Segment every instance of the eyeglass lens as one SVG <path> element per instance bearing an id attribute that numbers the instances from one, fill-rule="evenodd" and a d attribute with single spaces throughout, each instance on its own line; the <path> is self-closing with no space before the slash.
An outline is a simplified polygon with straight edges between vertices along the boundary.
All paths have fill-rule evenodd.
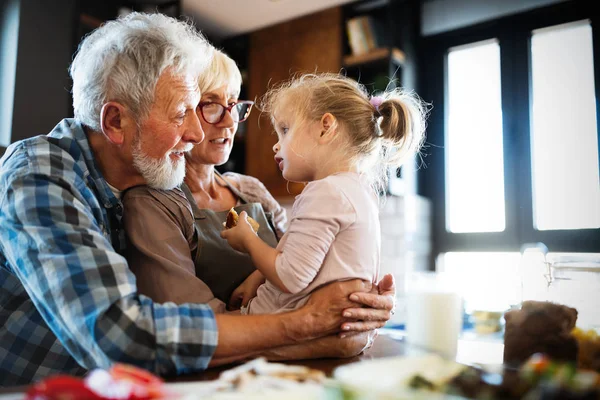
<path id="1" fill-rule="evenodd" d="M 224 106 L 218 103 L 208 103 L 203 106 L 202 109 L 203 114 L 207 122 L 212 123 L 217 123 L 221 120 L 223 115 L 226 110 Z M 243 121 L 247 118 L 250 110 L 250 104 L 246 103 L 238 103 L 232 107 L 230 112 L 231 116 L 234 122 L 238 122 Z"/>

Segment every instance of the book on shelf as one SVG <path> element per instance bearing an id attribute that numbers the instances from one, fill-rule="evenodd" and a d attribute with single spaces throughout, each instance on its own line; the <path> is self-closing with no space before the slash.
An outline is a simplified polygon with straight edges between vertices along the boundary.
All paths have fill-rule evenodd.
<path id="1" fill-rule="evenodd" d="M 346 22 L 346 28 L 349 42 L 352 54 L 358 55 L 368 53 L 368 52 L 381 46 L 378 30 L 376 28 L 376 21 L 370 16 L 365 15 L 348 19 Z"/>
<path id="2" fill-rule="evenodd" d="M 346 20 L 346 27 L 348 40 L 352 54 L 358 55 L 363 54 L 368 52 L 368 47 L 367 40 L 362 27 L 361 20 L 357 17 Z"/>
<path id="3" fill-rule="evenodd" d="M 368 51 L 372 51 L 372 50 L 377 48 L 381 45 L 378 42 L 375 30 L 375 23 L 372 17 L 368 16 L 363 16 L 360 20 L 362 29 L 366 39 Z"/>

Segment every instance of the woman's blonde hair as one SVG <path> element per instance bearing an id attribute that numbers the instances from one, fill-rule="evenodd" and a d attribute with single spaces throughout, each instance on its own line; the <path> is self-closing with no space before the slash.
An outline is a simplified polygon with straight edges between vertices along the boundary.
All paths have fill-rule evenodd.
<path id="1" fill-rule="evenodd" d="M 225 85 L 227 85 L 229 94 L 234 95 L 235 97 L 239 96 L 242 83 L 242 78 L 241 73 L 235 61 L 220 50 L 215 50 L 213 57 L 209 65 L 199 78 L 199 87 L 201 94 L 212 91 Z"/>
<path id="2" fill-rule="evenodd" d="M 270 89 L 261 99 L 260 109 L 269 114 L 273 123 L 277 108 L 283 104 L 286 99 L 294 99 L 284 104 L 293 104 L 300 117 L 308 121 L 320 121 L 324 113 L 331 113 L 336 119 L 338 125 L 347 135 L 348 140 L 341 144 L 346 146 L 347 153 L 361 166 L 361 170 L 370 176 L 373 184 L 379 192 L 387 185 L 387 171 L 389 167 L 399 167 L 410 157 L 416 154 L 420 149 L 424 140 L 428 104 L 424 102 L 413 92 L 399 88 L 387 90 L 374 97 L 370 97 L 365 87 L 356 81 L 340 74 L 322 73 L 320 74 L 303 74 L 280 83 Z"/>

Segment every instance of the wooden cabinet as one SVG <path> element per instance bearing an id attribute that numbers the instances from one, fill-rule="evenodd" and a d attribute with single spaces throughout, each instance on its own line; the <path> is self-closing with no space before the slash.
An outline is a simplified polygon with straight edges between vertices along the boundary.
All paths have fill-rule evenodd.
<path id="1" fill-rule="evenodd" d="M 337 7 L 276 25 L 251 33 L 249 40 L 249 66 L 248 99 L 260 100 L 270 86 L 288 78 L 292 74 L 300 72 L 339 72 L 342 62 L 342 9 Z M 253 112 L 247 122 L 246 143 L 246 173 L 259 179 L 275 197 L 300 194 L 304 185 L 285 181 L 273 159 L 274 154 L 272 149 L 277 140 L 269 118 L 257 108 Z"/>

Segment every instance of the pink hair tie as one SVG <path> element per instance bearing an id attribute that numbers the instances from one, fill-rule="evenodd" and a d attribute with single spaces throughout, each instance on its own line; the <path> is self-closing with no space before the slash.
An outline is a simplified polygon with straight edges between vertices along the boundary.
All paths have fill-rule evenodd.
<path id="1" fill-rule="evenodd" d="M 385 99 L 381 96 L 372 96 L 369 101 L 371 105 L 375 108 L 377 112 L 379 112 L 379 108 L 383 102 L 384 100 Z"/>

